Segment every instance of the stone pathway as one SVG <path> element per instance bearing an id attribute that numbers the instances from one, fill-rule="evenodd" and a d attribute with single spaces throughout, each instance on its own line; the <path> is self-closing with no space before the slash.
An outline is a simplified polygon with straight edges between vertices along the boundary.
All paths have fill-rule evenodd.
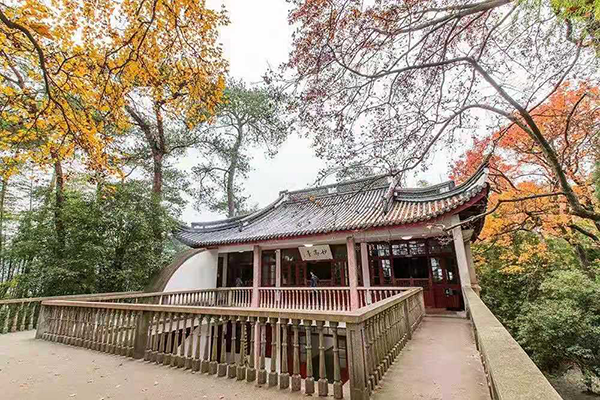
<path id="1" fill-rule="evenodd" d="M 225 400 L 236 399 L 275 400 L 283 397 L 296 398 L 307 397 L 299 394 L 284 393 L 274 388 L 257 388 L 255 384 L 193 373 L 186 371 L 93 351 L 88 349 L 43 341 L 34 339 L 35 331 L 22 332 L 0 335 L 0 399 L 5 400 L 143 400 L 210 399 Z"/>
<path id="2" fill-rule="evenodd" d="M 283 392 L 278 389 L 257 388 L 255 384 L 209 376 L 93 351 L 87 349 L 48 342 L 34 339 L 34 331 L 0 335 L 0 398 L 4 400 L 39 400 L 72 399 L 98 400 L 121 399 L 129 400 L 218 399 L 249 399 L 264 400 L 308 397 L 300 393 Z M 382 385 L 372 397 L 376 400 L 430 399 L 455 400 L 490 400 L 489 394 L 482 366 L 472 338 L 470 323 L 465 319 L 441 317 L 426 317 L 384 378 Z M 349 398 L 347 393 L 348 385 L 344 385 L 345 399 Z"/>
<path id="3" fill-rule="evenodd" d="M 446 317 L 431 317 L 426 317 L 386 374 L 379 389 L 372 398 L 376 400 L 407 400 L 411 399 L 442 400 L 489 400 L 490 396 L 483 368 L 473 338 L 470 322 L 466 319 Z"/>

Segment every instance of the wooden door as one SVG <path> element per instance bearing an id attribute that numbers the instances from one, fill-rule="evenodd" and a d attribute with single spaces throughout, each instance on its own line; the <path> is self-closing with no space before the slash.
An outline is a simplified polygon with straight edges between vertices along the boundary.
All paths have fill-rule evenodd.
<path id="1" fill-rule="evenodd" d="M 430 263 L 432 283 L 433 302 L 435 308 L 442 308 L 456 310 L 464 308 L 458 273 L 454 259 L 447 257 L 430 257 Z"/>

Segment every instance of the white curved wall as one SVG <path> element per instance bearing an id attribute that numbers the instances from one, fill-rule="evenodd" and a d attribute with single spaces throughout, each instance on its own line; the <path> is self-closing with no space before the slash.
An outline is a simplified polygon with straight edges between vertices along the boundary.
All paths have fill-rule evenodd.
<path id="1" fill-rule="evenodd" d="M 189 290 L 200 289 L 208 289 L 215 288 L 216 284 L 218 264 L 218 250 L 205 250 L 195 255 L 184 262 L 175 272 L 167 283 L 165 287 L 164 291 Z"/>

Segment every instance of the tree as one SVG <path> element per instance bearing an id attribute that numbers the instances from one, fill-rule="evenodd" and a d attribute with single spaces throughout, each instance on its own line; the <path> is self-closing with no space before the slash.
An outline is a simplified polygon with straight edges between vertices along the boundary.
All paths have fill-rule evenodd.
<path id="1" fill-rule="evenodd" d="M 165 209 L 157 216 L 148 182 L 133 180 L 118 184 L 103 182 L 97 185 L 90 185 L 85 174 L 73 177 L 65 190 L 64 211 L 65 229 L 64 252 L 58 253 L 59 245 L 52 219 L 53 200 L 45 205 L 43 201 L 36 209 L 24 212 L 4 254 L 5 262 L 12 264 L 12 272 L 5 281 L 5 285 L 11 286 L 11 297 L 21 297 L 122 291 L 143 289 L 150 279 L 170 258 L 174 250 L 167 238 L 163 239 L 164 252 L 158 255 L 154 251 L 154 222 L 157 217 L 162 219 L 161 225 L 167 231 L 173 228 L 176 223 L 169 210 Z"/>
<path id="2" fill-rule="evenodd" d="M 536 232 L 542 235 L 550 235 L 568 240 L 576 249 L 582 264 L 593 277 L 594 273 L 586 247 L 600 244 L 600 235 L 592 222 L 578 217 L 569 212 L 569 203 L 561 194 L 560 185 L 548 164 L 540 154 L 533 141 L 514 126 L 507 127 L 476 141 L 452 167 L 452 177 L 459 181 L 467 179 L 486 157 L 489 167 L 492 193 L 490 197 L 485 226 L 481 236 L 483 240 L 499 240 L 505 243 L 514 237 L 507 233 L 519 231 Z M 595 195 L 593 176 L 599 148 L 597 126 L 600 110 L 597 105 L 598 89 L 583 84 L 575 88 L 565 84 L 550 96 L 548 100 L 537 109 L 533 117 L 558 154 L 561 166 L 583 204 L 591 210 L 600 208 L 600 203 Z"/>
<path id="3" fill-rule="evenodd" d="M 577 24 L 569 23 L 545 2 L 528 2 L 505 0 L 468 1 L 464 0 L 403 2 L 388 0 L 366 3 L 357 0 L 309 1 L 296 0 L 289 21 L 297 26 L 291 56 L 286 68 L 294 73 L 293 82 L 303 105 L 299 118 L 313 135 L 315 145 L 332 164 L 343 166 L 383 164 L 400 182 L 409 171 L 426 164 L 438 148 L 457 146 L 483 115 L 491 128 L 497 130 L 510 126 L 527 136 L 545 163 L 573 215 L 596 222 L 600 221 L 600 212 L 591 208 L 574 188 L 561 161 L 560 155 L 535 118 L 538 108 L 569 79 L 575 82 L 588 78 L 597 67 L 594 49 L 597 32 Z"/>
<path id="4" fill-rule="evenodd" d="M 78 156 L 90 169 L 102 174 L 118 172 L 119 163 L 111 145 L 117 135 L 127 132 L 131 124 L 130 117 L 144 132 L 152 151 L 156 166 L 155 192 L 160 202 L 162 158 L 165 152 L 163 114 L 185 115 L 185 122 L 190 125 L 209 119 L 222 93 L 225 64 L 216 41 L 218 28 L 228 21 L 223 11 L 217 12 L 206 8 L 204 0 L 130 0 L 116 3 L 108 0 L 92 2 L 85 1 L 57 0 L 50 9 L 43 0 L 34 0 L 15 5 L 0 5 L 0 99 L 0 151 L 2 155 L 2 172 L 5 177 L 13 174 L 27 161 L 54 166 L 56 195 L 55 225 L 57 232 L 65 232 L 61 212 L 64 202 L 64 161 Z M 156 119 L 153 123 L 136 110 L 143 98 L 147 100 Z"/>
<path id="5" fill-rule="evenodd" d="M 203 139 L 199 148 L 206 161 L 197 166 L 193 170 L 199 184 L 196 190 L 197 207 L 207 206 L 209 209 L 226 213 L 229 218 L 250 211 L 244 191 L 242 179 L 246 179 L 251 168 L 249 150 L 255 148 L 263 149 L 268 157 L 273 157 L 292 129 L 293 105 L 286 96 L 279 92 L 265 87 L 249 87 L 241 81 L 231 80 L 225 92 L 224 100 L 217 110 L 217 120 L 215 124 L 204 128 Z"/>

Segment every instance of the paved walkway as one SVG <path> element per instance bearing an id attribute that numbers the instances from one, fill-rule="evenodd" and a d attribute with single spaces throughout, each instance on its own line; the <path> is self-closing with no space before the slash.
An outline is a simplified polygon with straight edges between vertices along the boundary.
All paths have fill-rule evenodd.
<path id="1" fill-rule="evenodd" d="M 199 374 L 122 357 L 98 352 L 87 349 L 34 339 L 35 331 L 27 331 L 0 335 L 0 400 L 138 400 L 215 399 L 219 400 L 244 399 L 276 400 L 284 397 L 279 389 L 256 388 L 255 383 L 249 383 Z M 288 393 L 286 397 L 300 399 L 307 396 Z"/>
<path id="2" fill-rule="evenodd" d="M 410 399 L 443 400 L 489 400 L 490 397 L 482 365 L 472 335 L 470 322 L 466 319 L 443 317 L 425 317 L 423 322 L 384 377 L 381 388 L 377 390 L 372 399 L 377 400 L 406 400 Z"/>
<path id="3" fill-rule="evenodd" d="M 34 340 L 34 331 L 23 332 L 0 335 L 0 398 L 4 400 L 72 399 L 98 400 L 121 399 L 131 400 L 216 399 L 249 399 L 272 400 L 284 398 L 306 398 L 301 394 L 286 393 L 274 388 L 257 388 L 255 384 L 207 376 L 80 348 L 38 340 Z M 430 399 L 453 400 L 490 400 L 483 369 L 473 342 L 469 320 L 441 317 L 426 317 L 383 380 L 382 385 L 372 398 L 376 400 Z"/>

